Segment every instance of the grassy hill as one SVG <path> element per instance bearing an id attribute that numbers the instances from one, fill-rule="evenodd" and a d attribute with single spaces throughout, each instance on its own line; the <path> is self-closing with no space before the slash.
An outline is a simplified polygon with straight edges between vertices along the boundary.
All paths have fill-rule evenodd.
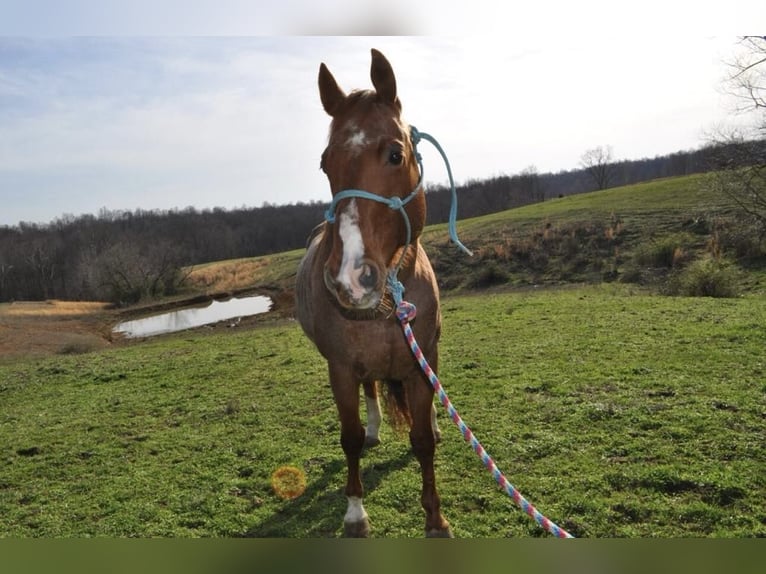
<path id="1" fill-rule="evenodd" d="M 647 286 L 671 292 L 681 290 L 684 271 L 713 256 L 721 263 L 706 271 L 714 273 L 723 269 L 732 294 L 763 291 L 765 287 L 766 245 L 759 245 L 746 232 L 731 202 L 713 191 L 704 174 L 662 180 L 566 197 L 458 222 L 459 238 L 476 253 L 470 258 L 457 251 L 449 242 L 446 225 L 428 226 L 423 236 L 423 242 L 434 264 L 443 293 L 500 286 L 553 285 L 576 283 L 622 282 Z M 219 289 L 257 285 L 290 289 L 303 249 L 271 256 L 210 264 L 196 268 L 190 276 L 190 287 L 196 290 Z M 747 275 L 737 272 L 744 265 Z"/>
<path id="2" fill-rule="evenodd" d="M 657 181 L 557 199 L 460 223 L 461 238 L 477 253 L 472 259 L 458 257 L 444 242 L 435 239 L 444 229 L 429 229 L 425 241 L 434 243 L 437 272 L 446 288 L 478 288 L 501 284 L 521 285 L 616 281 L 666 288 L 668 280 L 677 276 L 691 264 L 714 253 L 722 262 L 764 260 L 763 246 L 749 244 L 734 231 L 738 223 L 732 204 L 707 186 L 705 174 Z M 731 281 L 742 287 L 740 278 L 732 276 Z"/>

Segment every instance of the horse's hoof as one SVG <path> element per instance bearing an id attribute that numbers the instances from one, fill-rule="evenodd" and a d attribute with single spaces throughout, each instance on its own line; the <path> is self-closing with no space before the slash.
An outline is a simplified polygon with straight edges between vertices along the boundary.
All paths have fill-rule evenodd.
<path id="1" fill-rule="evenodd" d="M 448 525 L 446 528 L 440 529 L 431 529 L 426 532 L 426 538 L 454 538 L 454 537 Z"/>
<path id="2" fill-rule="evenodd" d="M 378 446 L 381 442 L 379 438 L 370 436 L 366 436 L 365 438 L 364 445 L 365 448 L 372 448 Z"/>
<path id="3" fill-rule="evenodd" d="M 365 519 L 361 521 L 352 523 L 344 522 L 344 537 L 349 538 L 368 538 L 370 534 L 370 527 L 369 520 Z"/>

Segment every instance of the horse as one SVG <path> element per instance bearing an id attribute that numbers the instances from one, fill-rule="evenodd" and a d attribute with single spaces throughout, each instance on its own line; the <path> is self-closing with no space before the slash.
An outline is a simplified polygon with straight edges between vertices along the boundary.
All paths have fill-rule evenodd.
<path id="1" fill-rule="evenodd" d="M 433 268 L 419 238 L 425 225 L 426 204 L 416 152 L 409 127 L 401 117 L 402 107 L 392 66 L 382 53 L 372 48 L 370 74 L 374 90 L 354 90 L 346 95 L 324 63 L 320 64 L 318 82 L 321 104 L 331 119 L 327 145 L 321 157 L 320 167 L 327 177 L 333 198 L 326 220 L 314 230 L 296 274 L 296 316 L 304 332 L 327 362 L 330 385 L 340 420 L 340 441 L 347 463 L 346 497 L 348 505 L 343 520 L 345 537 L 369 537 L 370 519 L 363 505 L 363 488 L 360 476 L 360 457 L 364 448 L 378 444 L 381 414 L 377 393 L 379 384 L 386 392 L 388 410 L 409 430 L 410 446 L 420 465 L 422 479 L 421 504 L 425 514 L 425 534 L 429 537 L 452 537 L 450 526 L 441 511 L 434 470 L 435 447 L 440 437 L 433 400 L 434 390 L 411 353 L 393 311 L 394 304 L 388 278 L 397 276 L 410 301 L 417 306 L 417 317 L 411 325 L 422 352 L 435 372 L 438 367 L 438 345 L 441 329 L 439 292 Z M 365 197 L 340 195 L 345 190 L 358 190 L 397 202 L 399 209 Z M 367 411 L 367 427 L 360 420 L 360 385 L 363 389 Z"/>

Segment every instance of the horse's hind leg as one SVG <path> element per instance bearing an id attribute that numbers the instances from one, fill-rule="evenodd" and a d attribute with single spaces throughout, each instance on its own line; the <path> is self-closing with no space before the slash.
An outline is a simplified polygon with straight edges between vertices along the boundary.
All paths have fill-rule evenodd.
<path id="1" fill-rule="evenodd" d="M 350 370 L 330 366 L 330 381 L 339 415 L 341 426 L 341 444 L 345 454 L 347 463 L 347 479 L 345 491 L 348 502 L 347 510 L 344 519 L 344 535 L 348 537 L 369 537 L 369 521 L 367 513 L 362 504 L 363 492 L 360 476 L 360 458 L 365 438 L 365 432 L 359 416 L 359 385 L 354 380 Z"/>
<path id="2" fill-rule="evenodd" d="M 452 537 L 448 522 L 440 512 L 440 500 L 436 487 L 434 465 L 434 460 L 436 437 L 433 426 L 433 391 L 430 385 L 419 373 L 409 381 L 408 392 L 412 422 L 410 434 L 410 439 L 413 451 L 421 466 L 422 480 L 421 502 L 426 514 L 426 537 Z M 431 360 L 430 364 L 434 366 L 436 360 Z"/>
<path id="3" fill-rule="evenodd" d="M 380 444 L 379 432 L 382 417 L 381 410 L 378 398 L 377 387 L 377 383 L 374 381 L 363 383 L 366 404 L 367 422 L 364 446 L 370 448 Z"/>

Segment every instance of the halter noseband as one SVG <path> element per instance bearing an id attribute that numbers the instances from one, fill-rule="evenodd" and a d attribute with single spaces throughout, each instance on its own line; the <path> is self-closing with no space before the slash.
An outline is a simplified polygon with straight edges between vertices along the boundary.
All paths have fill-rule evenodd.
<path id="1" fill-rule="evenodd" d="M 406 241 L 396 266 L 389 271 L 387 285 L 393 295 L 396 305 L 400 301 L 404 290 L 402 284 L 398 280 L 398 274 L 411 241 L 411 226 L 409 218 L 404 208 L 421 190 L 424 172 L 422 158 L 417 149 L 417 145 L 422 138 L 428 141 L 440 152 L 446 166 L 450 184 L 451 202 L 449 217 L 449 235 L 451 240 L 460 249 L 470 256 L 473 253 L 458 240 L 456 228 L 457 210 L 457 194 L 449 162 L 445 153 L 435 138 L 428 134 L 417 130 L 414 126 L 410 126 L 410 137 L 419 170 L 419 179 L 413 191 L 403 199 L 397 196 L 391 197 L 386 197 L 363 190 L 355 189 L 346 189 L 339 192 L 335 195 L 325 213 L 325 220 L 329 223 L 334 223 L 336 218 L 335 213 L 338 204 L 341 200 L 349 198 L 356 198 L 372 200 L 386 205 L 391 209 L 400 212 L 405 221 L 406 233 Z"/>

